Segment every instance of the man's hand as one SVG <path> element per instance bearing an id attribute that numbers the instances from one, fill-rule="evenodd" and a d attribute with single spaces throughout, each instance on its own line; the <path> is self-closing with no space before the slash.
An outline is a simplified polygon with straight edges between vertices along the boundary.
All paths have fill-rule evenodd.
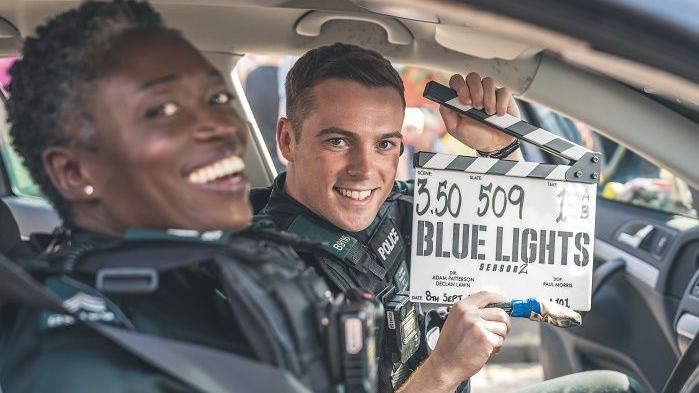
<path id="1" fill-rule="evenodd" d="M 510 317 L 500 308 L 484 308 L 487 304 L 507 301 L 502 296 L 491 292 L 478 292 L 454 304 L 442 329 L 435 349 L 430 356 L 423 364 L 400 389 L 401 393 L 426 391 L 439 392 L 453 392 L 460 383 L 476 374 L 485 364 L 492 354 L 497 352 L 503 344 L 511 327 Z"/>
<path id="2" fill-rule="evenodd" d="M 489 77 L 483 78 L 475 72 L 471 72 L 464 78 L 460 75 L 456 74 L 451 77 L 449 84 L 452 89 L 456 90 L 459 100 L 462 104 L 483 110 L 488 114 L 501 116 L 508 113 L 519 118 L 519 111 L 509 89 L 505 87 L 501 88 L 496 88 L 494 80 Z M 448 108 L 440 105 L 440 111 L 448 131 L 457 140 L 474 149 L 487 152 L 492 152 L 502 149 L 514 141 L 513 137 L 485 124 L 467 117 L 460 115 Z"/>

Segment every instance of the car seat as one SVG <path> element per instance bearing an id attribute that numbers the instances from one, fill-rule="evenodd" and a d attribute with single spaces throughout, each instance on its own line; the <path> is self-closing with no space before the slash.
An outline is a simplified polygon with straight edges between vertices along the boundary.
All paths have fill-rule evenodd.
<path id="1" fill-rule="evenodd" d="M 30 255 L 31 252 L 21 239 L 19 228 L 15 219 L 5 202 L 0 199 L 0 253 L 12 259 L 22 256 Z"/>

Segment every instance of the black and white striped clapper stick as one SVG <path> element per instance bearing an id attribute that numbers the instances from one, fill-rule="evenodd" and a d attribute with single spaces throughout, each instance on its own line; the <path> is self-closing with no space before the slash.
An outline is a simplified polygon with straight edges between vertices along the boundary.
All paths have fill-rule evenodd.
<path id="1" fill-rule="evenodd" d="M 555 155 L 571 161 L 571 165 L 554 165 L 493 159 L 420 152 L 415 155 L 415 167 L 430 169 L 440 169 L 455 170 L 478 173 L 486 173 L 522 177 L 530 177 L 588 183 L 594 183 L 598 181 L 600 169 L 599 154 L 509 114 L 501 116 L 490 115 L 485 112 L 463 104 L 459 100 L 456 91 L 431 80 L 425 88 L 423 96 L 456 112 L 487 124 L 517 138 L 525 141 Z"/>

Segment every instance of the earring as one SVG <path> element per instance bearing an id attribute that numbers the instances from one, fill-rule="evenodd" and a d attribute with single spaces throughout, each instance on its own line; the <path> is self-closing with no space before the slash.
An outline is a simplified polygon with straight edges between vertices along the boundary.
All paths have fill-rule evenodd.
<path id="1" fill-rule="evenodd" d="M 94 192 L 94 187 L 91 185 L 86 185 L 84 188 L 84 193 L 89 196 L 91 196 Z"/>

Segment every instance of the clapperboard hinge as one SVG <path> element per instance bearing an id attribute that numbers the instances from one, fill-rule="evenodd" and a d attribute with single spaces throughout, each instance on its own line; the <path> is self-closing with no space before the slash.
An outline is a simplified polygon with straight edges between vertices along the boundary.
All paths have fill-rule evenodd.
<path id="1" fill-rule="evenodd" d="M 519 161 L 501 160 L 483 157 L 477 157 L 425 152 L 417 152 L 414 157 L 414 165 L 417 168 L 462 171 L 474 173 L 491 174 L 519 177 L 526 177 L 584 183 L 598 183 L 601 165 L 598 153 L 576 144 L 509 114 L 501 116 L 491 115 L 459 102 L 456 91 L 431 80 L 426 86 L 423 96 L 473 119 L 483 122 L 519 139 L 526 141 L 552 154 L 570 161 L 570 165 L 558 165 Z"/>

